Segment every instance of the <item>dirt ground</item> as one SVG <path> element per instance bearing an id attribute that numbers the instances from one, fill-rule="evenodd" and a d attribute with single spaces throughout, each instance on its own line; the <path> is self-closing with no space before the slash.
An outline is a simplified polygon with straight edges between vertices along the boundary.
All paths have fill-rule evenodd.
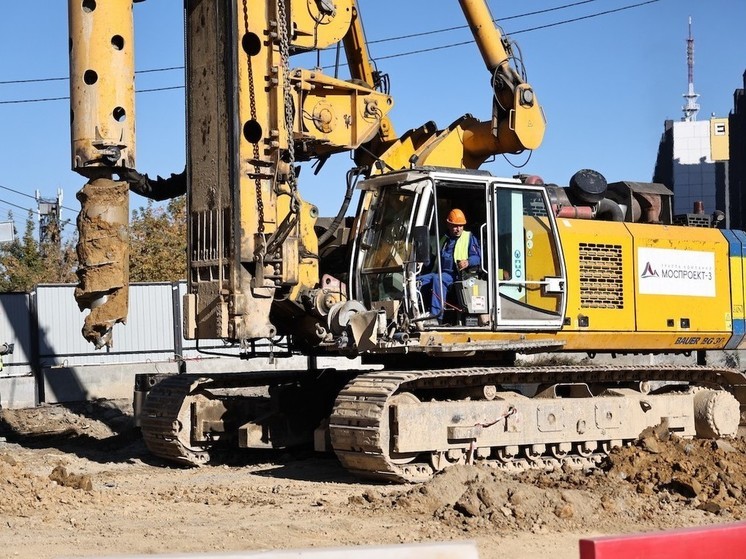
<path id="1" fill-rule="evenodd" d="M 741 439 L 722 441 L 681 440 L 650 431 L 635 446 L 614 452 L 603 468 L 589 472 L 569 471 L 511 474 L 470 466 L 452 468 L 424 485 L 401 486 L 363 482 L 346 473 L 333 457 L 310 453 L 244 452 L 224 464 L 193 469 L 172 467 L 149 455 L 132 423 L 131 411 L 126 402 L 96 402 L 75 407 L 48 406 L 31 410 L 0 410 L 0 556 L 16 558 L 89 557 L 101 555 L 246 551 L 313 546 L 323 547 L 461 540 L 477 541 L 481 558 L 545 558 L 549 552 L 554 559 L 578 558 L 578 539 L 595 535 L 646 531 L 740 520 L 746 516 L 743 494 L 746 489 L 746 443 Z"/>

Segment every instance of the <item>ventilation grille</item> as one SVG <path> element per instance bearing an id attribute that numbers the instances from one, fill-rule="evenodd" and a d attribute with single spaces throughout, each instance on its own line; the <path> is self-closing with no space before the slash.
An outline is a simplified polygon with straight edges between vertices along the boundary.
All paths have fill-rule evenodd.
<path id="1" fill-rule="evenodd" d="M 580 243 L 579 248 L 580 288 L 581 308 L 596 308 L 619 309 L 624 308 L 623 291 L 623 276 L 622 247 L 618 245 L 586 243 Z"/>
<path id="2" fill-rule="evenodd" d="M 693 227 L 711 227 L 711 218 L 709 215 L 701 214 L 682 214 L 674 216 L 673 221 L 674 225 L 679 225 Z"/>

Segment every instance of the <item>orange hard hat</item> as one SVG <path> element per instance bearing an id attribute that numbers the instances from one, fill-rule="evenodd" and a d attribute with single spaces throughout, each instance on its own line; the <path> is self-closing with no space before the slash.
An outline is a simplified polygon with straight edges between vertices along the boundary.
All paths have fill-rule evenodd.
<path id="1" fill-rule="evenodd" d="M 464 213 L 459 208 L 453 208 L 449 213 L 446 219 L 446 222 L 453 225 L 466 225 L 467 222 Z"/>

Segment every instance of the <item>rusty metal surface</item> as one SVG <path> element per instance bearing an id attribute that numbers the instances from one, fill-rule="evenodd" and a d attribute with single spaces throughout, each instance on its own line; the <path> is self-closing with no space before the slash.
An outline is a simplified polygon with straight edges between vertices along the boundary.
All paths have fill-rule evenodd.
<path id="1" fill-rule="evenodd" d="M 160 381 L 147 396 L 140 418 L 140 423 L 144 441 L 149 450 L 155 455 L 173 462 L 188 465 L 198 465 L 206 463 L 210 455 L 201 448 L 192 446 L 190 442 L 191 423 L 182 423 L 189 414 L 189 401 L 187 397 L 199 383 L 200 379 L 190 375 L 176 375 Z"/>
<path id="2" fill-rule="evenodd" d="M 82 206 L 77 221 L 79 236 L 77 251 L 79 263 L 77 272 L 79 284 L 75 291 L 75 298 L 81 310 L 91 309 L 83 328 L 83 336 L 97 347 L 112 346 L 112 326 L 126 321 L 128 305 L 129 267 L 129 233 L 128 229 L 129 193 L 128 183 L 101 178 L 90 181 L 76 195 Z"/>
<path id="3" fill-rule="evenodd" d="M 166 377 L 153 386 L 145 398 L 139 418 L 139 422 L 146 445 L 153 454 L 169 461 L 185 465 L 198 466 L 210 461 L 210 452 L 219 438 L 213 436 L 220 428 L 224 431 L 231 427 L 222 424 L 233 409 L 218 398 L 212 399 L 209 390 L 234 389 L 265 386 L 296 380 L 304 375 L 304 371 L 259 371 L 247 373 L 230 373 L 213 375 L 181 374 Z M 236 433 L 227 433 L 231 436 L 240 435 L 236 427 Z"/>

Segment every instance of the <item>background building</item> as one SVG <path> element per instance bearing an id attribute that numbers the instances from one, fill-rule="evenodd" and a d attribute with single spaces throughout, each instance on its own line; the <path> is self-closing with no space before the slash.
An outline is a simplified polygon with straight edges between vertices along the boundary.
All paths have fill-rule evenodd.
<path id="1" fill-rule="evenodd" d="M 746 87 L 746 71 L 743 75 L 744 87 L 734 90 L 734 108 L 729 117 L 730 140 L 729 145 L 729 175 L 730 215 L 731 228 L 746 230 L 746 96 L 743 91 Z"/>
<path id="2" fill-rule="evenodd" d="M 674 216 L 694 213 L 695 203 L 701 202 L 705 214 L 709 215 L 718 210 L 729 214 L 729 194 L 727 190 L 729 119 L 714 117 L 708 120 L 675 122 L 670 120 L 665 121 L 665 128 L 659 147 L 653 181 L 665 184 L 674 192 Z"/>
<path id="3" fill-rule="evenodd" d="M 695 93 L 693 80 L 694 46 L 690 18 L 687 44 L 688 90 L 683 96 L 686 102 L 682 108 L 683 116 L 680 122 L 666 120 L 658 151 L 653 180 L 669 187 L 674 193 L 673 211 L 675 222 L 686 222 L 686 215 L 702 212 L 708 217 L 718 210 L 725 213 L 725 227 L 730 227 L 732 219 L 731 202 L 732 194 L 728 186 L 729 135 L 730 119 L 713 117 L 707 120 L 696 120 L 700 107 L 697 102 L 699 95 Z"/>

